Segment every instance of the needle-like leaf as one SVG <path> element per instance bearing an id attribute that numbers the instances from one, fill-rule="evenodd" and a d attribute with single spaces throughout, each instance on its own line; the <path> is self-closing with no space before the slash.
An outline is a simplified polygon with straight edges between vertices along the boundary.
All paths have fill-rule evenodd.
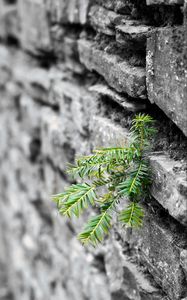
<path id="1" fill-rule="evenodd" d="M 142 207 L 138 204 L 134 202 L 133 202 L 129 204 L 127 208 L 122 211 L 119 216 L 119 221 L 121 222 L 128 227 L 141 227 L 143 222 L 143 217 L 144 215 Z"/>
<path id="2" fill-rule="evenodd" d="M 69 217 L 73 215 L 77 217 L 79 217 L 82 212 L 87 208 L 88 208 L 89 204 L 94 205 L 94 203 L 96 199 L 95 186 L 90 185 L 86 183 L 81 183 L 83 184 L 75 184 L 71 186 L 62 194 L 55 196 L 54 195 L 54 200 L 59 202 L 58 203 L 58 208 L 60 213 Z M 59 196 L 59 200 L 57 200 L 58 198 Z"/>

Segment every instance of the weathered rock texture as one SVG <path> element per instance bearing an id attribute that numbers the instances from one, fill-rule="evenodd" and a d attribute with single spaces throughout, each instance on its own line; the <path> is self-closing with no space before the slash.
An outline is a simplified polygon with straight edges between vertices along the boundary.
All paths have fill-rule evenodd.
<path id="1" fill-rule="evenodd" d="M 187 300 L 187 182 L 186 178 L 187 164 L 187 26 L 187 3 L 181 0 L 135 0 L 0 0 L 0 181 L 0 300 L 89 300 Z M 62 191 L 70 182 L 65 172 L 67 162 L 73 162 L 76 155 L 88 154 L 93 147 L 123 144 L 129 140 L 129 128 L 133 115 L 138 112 L 149 112 L 157 121 L 158 133 L 154 140 L 153 153 L 149 156 L 153 172 L 152 197 L 145 205 L 145 219 L 143 228 L 137 231 L 126 230 L 115 224 L 110 237 L 96 250 L 83 248 L 76 239 L 76 234 L 83 225 L 83 221 L 67 221 L 59 216 L 51 200 L 51 195 Z"/>

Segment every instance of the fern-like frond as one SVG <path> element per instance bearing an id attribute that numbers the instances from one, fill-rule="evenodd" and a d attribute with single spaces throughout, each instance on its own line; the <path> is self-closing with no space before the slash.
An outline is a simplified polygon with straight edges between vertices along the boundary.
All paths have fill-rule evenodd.
<path id="1" fill-rule="evenodd" d="M 136 166 L 128 175 L 128 176 L 125 181 L 121 182 L 118 186 L 119 192 L 119 194 L 123 196 L 132 197 L 135 195 L 139 195 L 143 190 L 148 183 L 147 179 L 149 175 L 149 168 L 146 162 L 142 161 L 140 161 Z"/>
<path id="2" fill-rule="evenodd" d="M 153 118 L 149 115 L 144 113 L 140 113 L 136 115 L 132 121 L 132 124 L 136 124 L 137 127 L 140 123 L 143 123 L 144 126 L 148 124 L 153 124 L 155 122 Z"/>
<path id="3" fill-rule="evenodd" d="M 97 187 L 101 187 L 106 185 L 110 183 L 112 181 L 110 180 L 112 179 L 108 178 L 104 177 L 106 178 L 101 178 L 93 181 L 93 184 Z"/>
<path id="4" fill-rule="evenodd" d="M 119 216 L 119 221 L 121 222 L 128 227 L 141 227 L 143 222 L 144 213 L 142 208 L 138 203 L 132 202 L 127 207 L 127 208 L 122 211 Z"/>
<path id="5" fill-rule="evenodd" d="M 66 216 L 70 217 L 74 214 L 78 218 L 82 212 L 90 205 L 88 204 L 94 205 L 96 198 L 95 187 L 94 185 L 90 185 L 86 183 L 81 183 L 83 184 L 75 184 L 66 189 L 66 191 L 60 196 L 60 200 L 58 203 L 59 212 L 64 215 L 68 215 Z"/>
<path id="6" fill-rule="evenodd" d="M 131 139 L 130 144 L 126 147 L 111 147 L 98 149 L 94 150 L 92 155 L 80 157 L 76 159 L 75 164 L 69 164 L 67 172 L 75 177 L 79 177 L 82 179 L 88 179 L 92 184 L 85 183 L 79 184 L 75 184 L 66 189 L 63 193 L 53 196 L 53 200 L 57 203 L 57 206 L 61 214 L 71 217 L 73 215 L 79 217 L 82 212 L 90 205 L 95 205 L 99 209 L 100 213 L 90 219 L 81 233 L 78 238 L 84 244 L 90 244 L 95 246 L 102 241 L 105 235 L 109 232 L 111 225 L 112 217 L 120 198 L 126 197 L 130 200 L 130 204 L 119 214 L 119 220 L 128 227 L 138 227 L 142 225 L 143 215 L 143 209 L 138 203 L 141 199 L 146 197 L 149 193 L 149 187 L 151 179 L 150 168 L 146 157 L 151 148 L 150 141 L 156 131 L 154 125 L 154 121 L 151 116 L 141 113 L 136 115 L 132 122 L 132 126 L 130 130 L 131 134 Z M 96 189 L 99 196 L 96 195 Z"/>
<path id="7" fill-rule="evenodd" d="M 102 241 L 105 235 L 108 234 L 109 230 L 111 226 L 112 214 L 113 209 L 114 211 L 116 199 L 115 198 L 103 204 L 102 204 L 100 208 L 101 212 L 100 214 L 93 217 L 89 220 L 84 229 L 83 232 L 79 234 L 78 238 L 84 245 L 89 244 L 95 246 Z"/>
<path id="8" fill-rule="evenodd" d="M 76 164 L 75 165 L 71 164 L 68 165 L 68 169 L 67 172 L 75 177 L 85 178 L 83 177 L 93 178 L 91 177 L 101 178 L 103 173 L 106 169 L 107 162 L 108 162 L 106 157 L 102 156 L 98 156 L 94 154 L 94 155 L 89 156 L 85 156 L 76 160 Z"/>
<path id="9" fill-rule="evenodd" d="M 107 160 L 110 161 L 113 159 L 116 162 L 122 163 L 123 162 L 128 161 L 132 159 L 133 156 L 134 158 L 134 153 L 136 149 L 132 146 L 128 147 L 115 147 L 103 148 L 94 150 L 94 154 L 95 152 L 96 154 L 97 155 L 103 156 L 109 159 Z"/>
<path id="10" fill-rule="evenodd" d="M 62 199 L 65 199 L 65 193 L 63 192 L 64 193 L 55 194 L 57 195 L 52 195 L 52 200 L 56 203 L 58 210 L 60 208 L 60 204 Z"/>
<path id="11" fill-rule="evenodd" d="M 110 173 L 110 171 L 125 164 L 127 164 L 132 160 L 136 153 L 136 149 L 132 146 L 133 147 L 125 148 L 105 148 L 94 150 L 94 154 L 89 156 L 84 156 L 76 160 L 76 164 L 75 165 L 71 164 L 68 165 L 68 169 L 67 172 L 75 177 L 86 178 L 84 177 L 93 178 L 102 178 L 104 173 L 106 172 Z"/>
<path id="12" fill-rule="evenodd" d="M 150 148 L 150 138 L 154 136 L 155 135 L 157 131 L 154 125 L 155 122 L 153 118 L 150 116 L 146 114 L 141 114 L 136 115 L 132 122 L 131 133 L 132 144 L 137 148 L 135 149 L 139 149 L 139 154 L 141 157 L 142 151 L 143 151 L 149 148 Z"/>

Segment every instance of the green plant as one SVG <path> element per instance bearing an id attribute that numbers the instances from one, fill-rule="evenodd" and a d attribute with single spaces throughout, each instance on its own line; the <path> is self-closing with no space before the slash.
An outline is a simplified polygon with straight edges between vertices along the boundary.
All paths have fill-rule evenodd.
<path id="1" fill-rule="evenodd" d="M 91 244 L 95 246 L 102 241 L 105 235 L 109 232 L 112 222 L 113 213 L 117 213 L 119 221 L 123 224 L 130 227 L 138 227 L 142 226 L 144 212 L 139 202 L 146 198 L 149 191 L 149 187 L 151 182 L 151 175 L 147 155 L 151 148 L 150 141 L 155 132 L 154 121 L 149 115 L 144 114 L 140 114 L 135 116 L 132 122 L 132 126 L 130 132 L 130 141 L 128 147 L 123 147 L 103 148 L 94 150 L 92 155 L 78 158 L 75 165 L 69 165 L 67 172 L 76 178 L 87 179 L 87 182 L 74 184 L 67 188 L 63 193 L 53 196 L 53 200 L 56 202 L 60 213 L 71 218 L 73 216 L 79 217 L 89 206 L 96 206 L 100 213 L 91 218 L 86 225 L 82 233 L 79 234 L 78 239 L 84 244 Z M 124 197 L 129 199 L 129 205 L 120 212 L 116 210 L 118 204 Z"/>

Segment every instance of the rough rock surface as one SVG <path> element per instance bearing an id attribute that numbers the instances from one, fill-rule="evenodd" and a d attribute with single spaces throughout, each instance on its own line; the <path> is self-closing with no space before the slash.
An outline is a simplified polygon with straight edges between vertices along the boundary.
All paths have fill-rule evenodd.
<path id="1" fill-rule="evenodd" d="M 187 66 L 186 59 L 185 36 L 183 27 L 178 27 L 174 28 L 165 28 L 159 29 L 153 33 L 152 33 L 150 38 L 148 38 L 147 49 L 147 80 L 148 96 L 151 102 L 155 102 L 177 125 L 184 133 L 187 137 L 187 101 L 185 100 L 187 97 Z"/>
<path id="2" fill-rule="evenodd" d="M 182 7 L 183 1 L 171 0 L 147 1 L 120 0 L 1 0 L 0 5 L 0 185 L 0 300 L 172 300 L 187 300 L 187 182 L 186 173 L 187 121 L 186 92 L 187 3 Z M 153 151 L 149 157 L 152 168 L 153 180 L 150 200 L 143 203 L 145 210 L 144 226 L 137 231 L 127 229 L 115 224 L 110 237 L 97 249 L 83 248 L 77 240 L 76 235 L 82 228 L 87 215 L 80 220 L 66 220 L 60 216 L 51 200 L 51 195 L 62 191 L 71 181 L 65 171 L 67 162 L 73 162 L 76 156 L 89 153 L 96 146 L 111 146 L 128 144 L 130 125 L 133 115 L 138 112 L 149 112 L 157 121 L 158 133 L 154 140 Z M 126 203 L 125 199 L 121 203 L 121 209 Z"/>
<path id="3" fill-rule="evenodd" d="M 182 5 L 184 2 L 184 0 L 146 0 L 148 6 L 149 5 L 162 5 L 160 4 L 167 5 L 177 5 L 175 4 L 179 5 Z"/>
<path id="4" fill-rule="evenodd" d="M 145 75 L 145 70 L 140 67 L 131 67 L 127 61 L 120 61 L 116 55 L 112 55 L 98 49 L 90 42 L 86 40 L 79 40 L 79 49 L 80 59 L 83 64 L 91 71 L 96 71 L 103 76 L 110 86 L 117 90 L 118 92 L 122 92 L 126 93 L 132 97 L 137 98 L 144 99 L 146 98 Z M 113 72 L 109 72 L 112 68 Z"/>

